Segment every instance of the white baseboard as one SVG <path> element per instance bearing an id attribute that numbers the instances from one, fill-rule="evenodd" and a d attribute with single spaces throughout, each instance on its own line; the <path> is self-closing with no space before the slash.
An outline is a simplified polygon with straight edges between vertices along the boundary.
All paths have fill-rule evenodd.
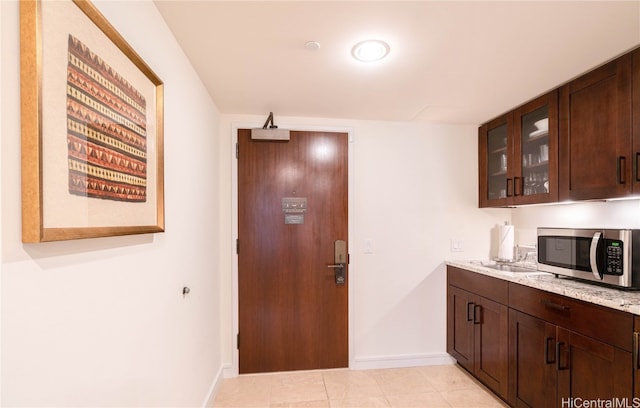
<path id="1" fill-rule="evenodd" d="M 455 364 L 456 360 L 446 353 L 433 353 L 431 354 L 403 355 L 383 356 L 356 357 L 350 363 L 350 369 L 357 370 L 379 369 L 392 368 L 403 368 L 436 365 L 446 365 Z M 221 370 L 216 378 L 216 380 L 212 386 L 209 397 L 207 401 L 212 402 L 219 383 L 225 378 L 232 378 L 238 376 L 238 373 L 233 371 L 233 365 L 229 363 L 222 366 Z"/>
<path id="2" fill-rule="evenodd" d="M 438 365 L 444 365 L 453 364 L 457 361 L 446 353 L 437 353 L 433 354 L 405 355 L 383 356 L 359 357 L 354 358 L 350 364 L 350 368 L 356 370 L 395 368 L 415 367 L 419 366 Z"/>
<path id="3" fill-rule="evenodd" d="M 225 371 L 230 370 L 230 364 L 226 364 L 221 366 L 213 380 L 212 384 L 202 405 L 205 408 L 213 406 L 213 402 L 215 398 L 217 392 L 224 378 L 226 378 Z"/>
<path id="4" fill-rule="evenodd" d="M 236 377 L 238 376 L 238 372 L 233 368 L 233 364 L 232 363 L 228 363 L 223 365 L 223 374 L 224 378 L 231 378 Z"/>

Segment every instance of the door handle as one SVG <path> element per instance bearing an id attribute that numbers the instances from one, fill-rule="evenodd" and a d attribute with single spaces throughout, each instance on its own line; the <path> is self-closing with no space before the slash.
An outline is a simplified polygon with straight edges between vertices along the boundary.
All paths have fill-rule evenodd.
<path id="1" fill-rule="evenodd" d="M 328 268 L 334 268 L 334 273 L 335 281 L 336 285 L 344 285 L 346 282 L 346 267 L 348 258 L 346 241 L 340 240 L 336 240 L 334 243 L 334 264 L 327 265 Z"/>
<path id="2" fill-rule="evenodd" d="M 635 371 L 640 369 L 640 349 L 639 351 L 640 343 L 640 333 L 638 332 L 634 332 L 633 335 L 633 341 L 634 347 L 633 345 L 634 362 L 635 368 L 634 366 Z"/>
<path id="3" fill-rule="evenodd" d="M 554 358 L 554 360 L 551 360 L 549 357 L 549 343 L 554 341 L 556 340 L 552 337 L 546 337 L 545 342 L 545 364 L 552 364 L 556 362 Z"/>
<path id="4" fill-rule="evenodd" d="M 513 186 L 513 196 L 516 197 L 520 195 L 523 195 L 523 190 L 522 186 L 524 183 L 524 178 L 522 177 L 514 177 Z M 520 187 L 520 193 L 517 192 L 517 187 Z"/>
<path id="5" fill-rule="evenodd" d="M 619 156 L 618 161 L 617 169 L 618 173 L 618 183 L 621 184 L 626 184 L 626 157 L 624 156 Z"/>
<path id="6" fill-rule="evenodd" d="M 566 345 L 564 344 L 566 343 L 557 341 L 556 344 L 556 367 L 557 371 L 565 370 L 569 368 L 570 354 L 570 350 L 565 351 L 566 361 L 566 365 L 562 367 L 561 360 L 561 356 L 562 348 Z"/>
<path id="7" fill-rule="evenodd" d="M 506 197 L 510 197 L 513 195 L 509 192 L 511 191 L 509 187 L 513 184 L 513 180 L 511 178 L 507 178 L 506 181 Z"/>
<path id="8" fill-rule="evenodd" d="M 476 303 L 471 302 L 467 302 L 467 321 L 472 321 L 474 320 L 475 304 Z M 471 305 L 471 309 L 470 307 Z"/>
<path id="9" fill-rule="evenodd" d="M 473 324 L 482 324 L 482 317 L 481 312 L 482 314 L 482 309 L 481 305 L 479 305 L 475 304 L 473 308 Z"/>

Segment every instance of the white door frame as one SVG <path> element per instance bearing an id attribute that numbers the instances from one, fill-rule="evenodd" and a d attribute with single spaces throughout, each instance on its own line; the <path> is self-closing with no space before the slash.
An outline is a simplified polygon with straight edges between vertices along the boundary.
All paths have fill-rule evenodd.
<path id="1" fill-rule="evenodd" d="M 233 352 L 232 364 L 230 369 L 225 369 L 224 377 L 235 377 L 239 375 L 239 351 L 237 347 L 237 334 L 239 330 L 238 259 L 235 242 L 238 237 L 238 164 L 236 157 L 236 144 L 238 140 L 237 135 L 238 129 L 263 127 L 258 123 L 247 124 L 231 123 L 231 152 L 232 156 L 231 167 L 231 223 L 232 273 L 232 315 L 233 329 L 230 335 Z M 296 125 L 278 122 L 283 129 L 290 129 L 298 131 L 335 132 L 348 133 L 348 213 L 352 215 L 352 191 L 354 185 L 353 180 L 353 156 L 354 132 L 352 127 L 313 126 L 305 125 Z M 354 290 L 352 285 L 353 265 L 349 264 L 349 270 L 348 316 L 349 334 L 348 338 L 349 356 L 349 366 L 352 367 L 354 354 L 352 309 L 353 294 Z M 349 215 L 348 227 L 349 243 L 348 241 L 349 252 L 353 253 L 354 248 L 351 236 L 353 219 Z"/>

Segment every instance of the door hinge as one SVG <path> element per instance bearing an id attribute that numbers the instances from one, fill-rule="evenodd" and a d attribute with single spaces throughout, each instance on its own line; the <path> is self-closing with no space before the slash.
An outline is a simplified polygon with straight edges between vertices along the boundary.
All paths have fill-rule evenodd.
<path id="1" fill-rule="evenodd" d="M 236 254 L 239 255 L 239 239 L 236 239 Z"/>
<path id="2" fill-rule="evenodd" d="M 240 336 L 238 332 L 237 337 L 237 348 L 239 351 L 240 345 Z"/>
<path id="3" fill-rule="evenodd" d="M 239 144 L 240 143 L 236 142 L 235 147 L 235 156 L 237 160 L 239 156 Z"/>

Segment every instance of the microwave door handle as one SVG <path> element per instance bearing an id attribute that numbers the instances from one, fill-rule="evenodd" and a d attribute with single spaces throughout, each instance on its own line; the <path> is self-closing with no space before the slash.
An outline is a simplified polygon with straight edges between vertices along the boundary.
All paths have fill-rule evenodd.
<path id="1" fill-rule="evenodd" d="M 598 269 L 598 264 L 597 260 L 598 256 L 597 250 L 599 241 L 602 236 L 602 232 L 596 232 L 593 237 L 590 248 L 590 263 L 592 272 L 596 279 L 601 280 L 604 278 Z"/>

